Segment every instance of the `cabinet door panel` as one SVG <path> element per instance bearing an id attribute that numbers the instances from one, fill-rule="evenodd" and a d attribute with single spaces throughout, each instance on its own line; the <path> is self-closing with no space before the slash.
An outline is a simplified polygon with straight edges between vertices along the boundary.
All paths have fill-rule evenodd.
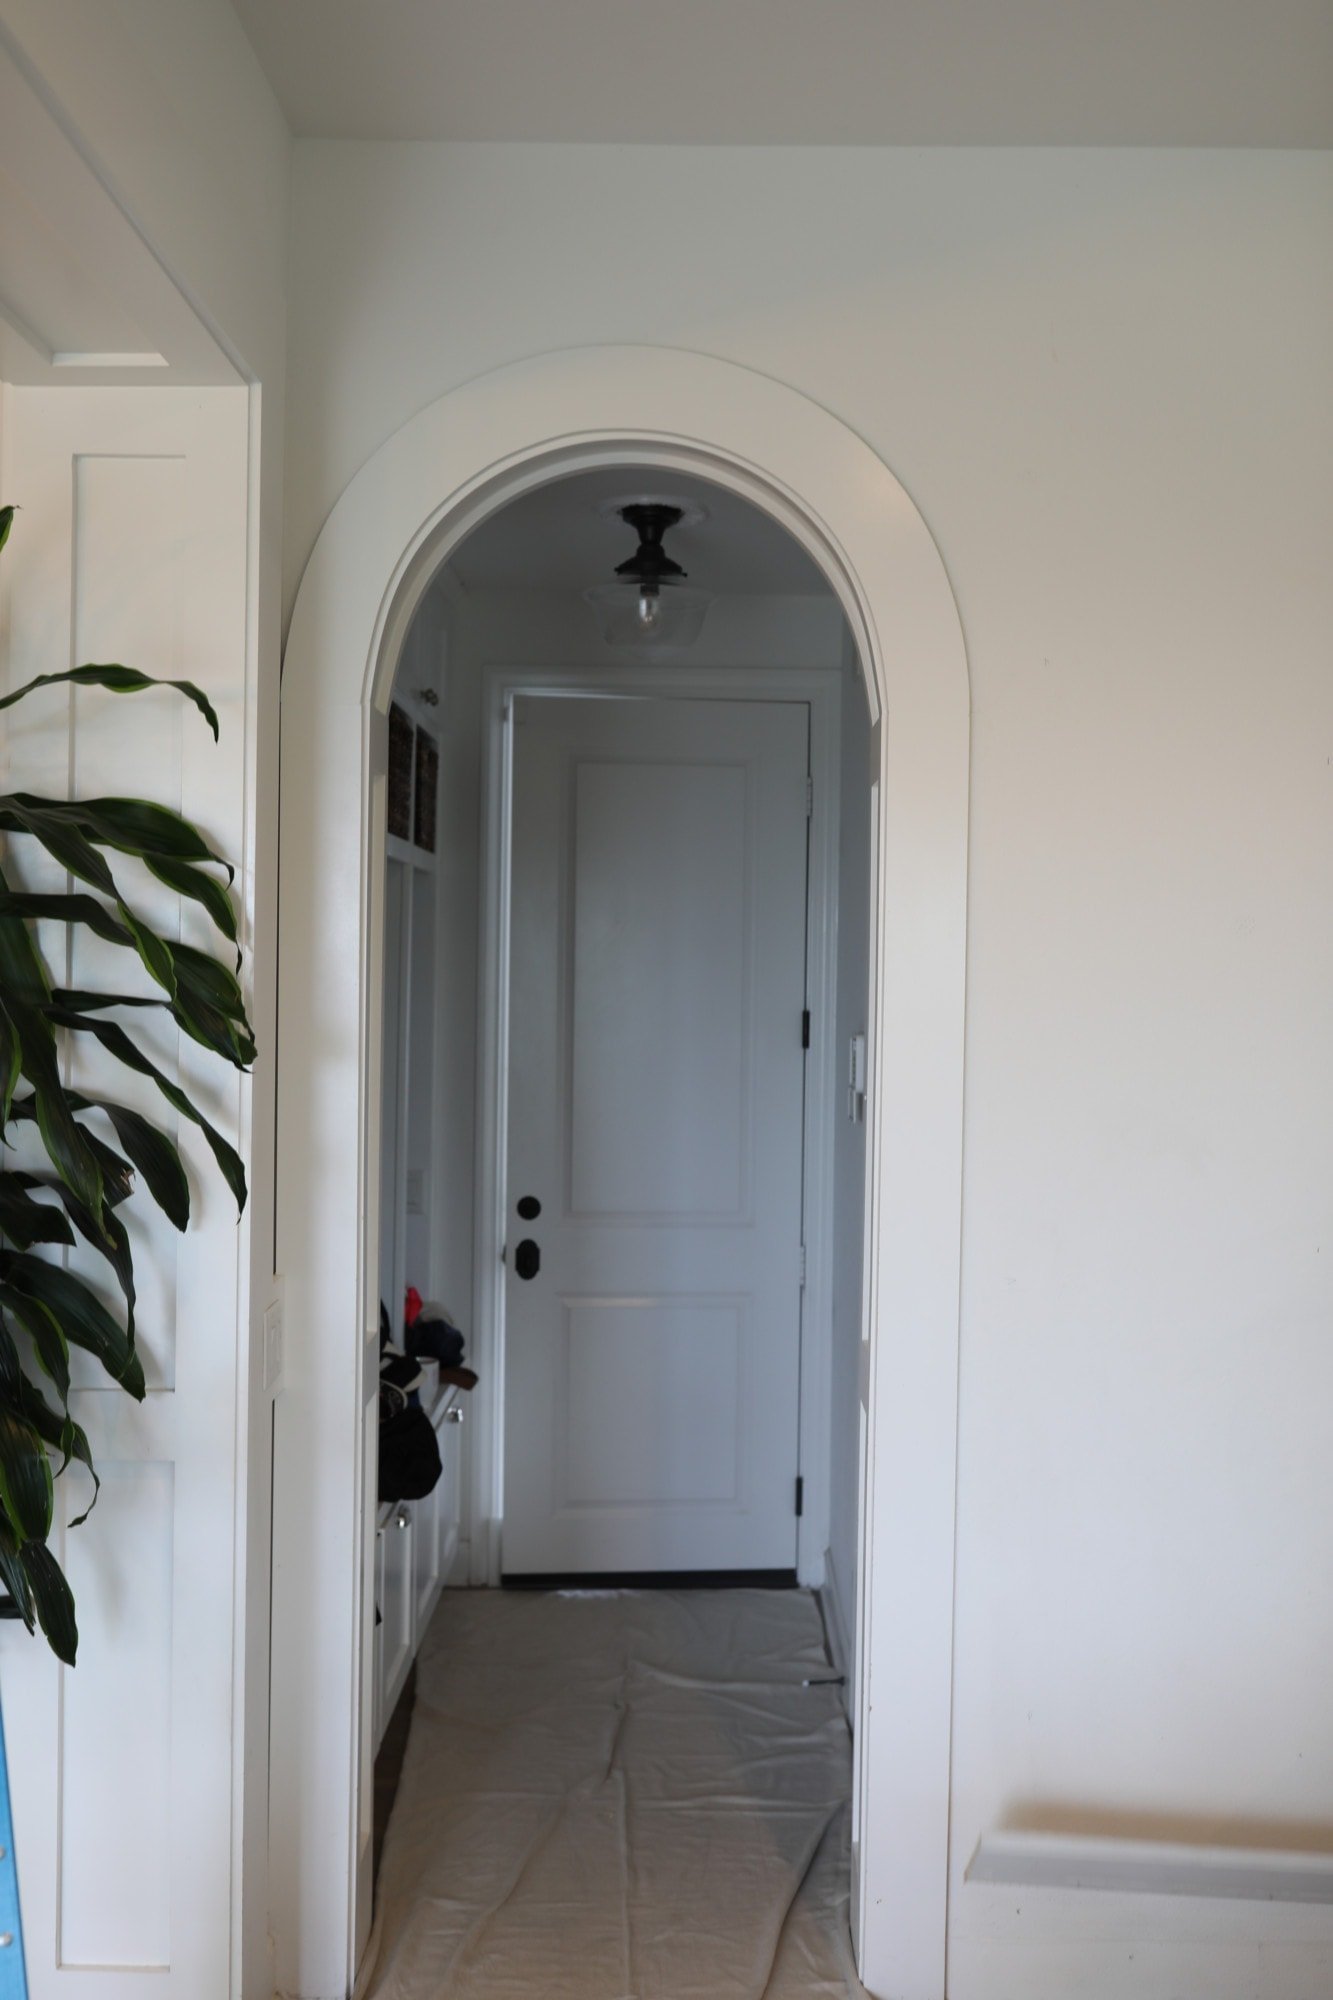
<path id="1" fill-rule="evenodd" d="M 384 1549 L 380 1639 L 382 1648 L 381 1711 L 383 1725 L 390 1719 L 413 1656 L 415 1634 L 414 1551 L 414 1503 L 399 1503 L 382 1532 Z"/>
<path id="2" fill-rule="evenodd" d="M 423 1499 L 412 1503 L 413 1521 L 413 1624 L 412 1649 L 414 1653 L 420 1644 L 437 1598 L 441 1579 L 442 1518 L 441 1511 L 442 1491 L 444 1479 Z"/>

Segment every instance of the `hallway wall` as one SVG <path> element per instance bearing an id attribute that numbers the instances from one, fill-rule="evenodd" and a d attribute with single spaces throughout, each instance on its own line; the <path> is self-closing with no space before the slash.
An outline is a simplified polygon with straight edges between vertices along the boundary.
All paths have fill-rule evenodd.
<path id="1" fill-rule="evenodd" d="M 1326 1027 L 1333 961 L 1330 622 L 1333 161 L 1315 153 L 642 150 L 310 143 L 296 146 L 287 600 L 320 524 L 354 470 L 399 423 L 453 385 L 515 357 L 573 344 L 634 340 L 701 349 L 787 380 L 863 434 L 904 482 L 936 534 L 963 613 L 972 673 L 974 741 L 954 1763 L 952 2000 L 1115 1990 L 1131 1947 L 1139 1990 L 1250 1991 L 1262 1953 L 1266 1992 L 1311 1993 L 1332 1934 L 1323 1913 L 1238 1904 L 1204 1933 L 1191 1907 L 1165 1899 L 1031 1898 L 962 1883 L 978 1835 L 1022 1812 L 1194 1816 L 1245 1831 L 1328 1820 L 1333 1744 L 1325 1675 L 1333 1640 L 1333 1362 L 1327 1189 L 1333 1184 L 1333 1059 Z M 660 186 L 651 245 L 641 241 L 644 183 Z"/>
<path id="2" fill-rule="evenodd" d="M 857 1588 L 863 1248 L 865 1236 L 866 1121 L 849 1115 L 849 1044 L 854 1035 L 866 1036 L 868 1024 L 870 893 L 870 729 L 862 676 L 850 632 L 844 628 L 844 675 L 841 732 L 836 1058 L 837 1088 L 834 1110 L 834 1279 L 831 1346 L 829 1542 L 825 1608 L 830 1603 L 839 1628 L 834 1636 L 839 1666 L 848 1674 L 847 1707 L 854 1714 L 854 1654 Z"/>
<path id="3" fill-rule="evenodd" d="M 605 645 L 578 593 L 531 589 L 465 591 L 448 568 L 431 585 L 410 628 L 395 689 L 396 700 L 434 671 L 441 705 L 416 714 L 440 741 L 436 990 L 436 1174 L 430 1200 L 429 1232 L 439 1297 L 455 1312 L 476 1360 L 479 1328 L 474 1260 L 478 988 L 480 958 L 483 779 L 486 716 L 485 679 L 488 668 L 633 667 L 643 656 Z M 844 655 L 844 620 L 833 597 L 718 596 L 689 658 L 689 667 L 844 668 L 844 675 L 858 670 Z M 467 1509 L 452 1582 L 466 1582 L 478 1528 Z M 844 1467 L 855 1448 L 855 1418 L 843 1400 L 839 1441 Z M 835 1331 L 840 1326 L 849 1286 L 843 1283 L 835 1303 Z M 854 1374 L 854 1352 L 841 1356 L 840 1379 Z M 465 1428 L 464 1453 L 475 1450 L 475 1425 Z M 472 1577 L 486 1574 L 483 1548 L 476 1555 Z M 860 707 L 844 693 L 844 707 L 855 720 Z M 853 1507 L 850 1548 L 855 1561 L 855 1521 Z M 859 1305 L 859 1262 L 854 1282 Z M 446 655 L 443 671 L 432 665 Z"/>

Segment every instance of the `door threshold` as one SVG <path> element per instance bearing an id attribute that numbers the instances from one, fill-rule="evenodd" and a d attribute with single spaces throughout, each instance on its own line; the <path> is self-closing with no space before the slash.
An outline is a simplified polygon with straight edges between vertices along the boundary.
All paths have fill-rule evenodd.
<path id="1" fill-rule="evenodd" d="M 780 1569 L 515 1573 L 503 1573 L 500 1580 L 503 1588 L 519 1590 L 712 1589 L 744 1588 L 794 1589 L 798 1586 L 796 1568 Z"/>

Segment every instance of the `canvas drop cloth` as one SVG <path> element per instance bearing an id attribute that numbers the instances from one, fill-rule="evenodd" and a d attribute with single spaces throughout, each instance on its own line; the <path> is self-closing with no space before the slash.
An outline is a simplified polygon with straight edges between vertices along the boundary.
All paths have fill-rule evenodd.
<path id="1" fill-rule="evenodd" d="M 829 1674 L 818 1609 L 808 1593 L 741 1590 L 588 1594 L 447 1592 L 419 1655 L 417 1697 L 399 1794 L 387 1833 L 370 1954 L 359 1992 L 380 2000 L 863 2000 L 847 1938 L 850 1745 L 835 1686 L 802 1687 L 803 1678 Z"/>

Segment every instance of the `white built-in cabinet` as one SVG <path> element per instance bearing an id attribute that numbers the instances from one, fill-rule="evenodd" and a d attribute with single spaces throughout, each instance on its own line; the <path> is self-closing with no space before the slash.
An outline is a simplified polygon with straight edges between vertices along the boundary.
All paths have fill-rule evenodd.
<path id="1" fill-rule="evenodd" d="M 381 1296 L 388 1307 L 395 1340 L 400 1340 L 404 1297 L 409 1283 L 429 1297 L 436 1282 L 430 1216 L 433 1174 L 436 953 L 436 878 L 434 857 L 391 838 L 386 870 L 380 1243 L 381 1249 Z"/>
<path id="2" fill-rule="evenodd" d="M 461 1447 L 467 1396 L 449 1387 L 440 1392 L 430 1412 L 440 1450 L 443 1474 L 434 1489 L 424 1499 L 380 1503 L 377 1520 L 375 1548 L 375 1595 L 378 1614 L 374 1651 L 374 1745 L 378 1748 L 436 1604 L 458 1546 L 461 1506 Z"/>
<path id="3" fill-rule="evenodd" d="M 380 1209 L 380 1294 L 389 1311 L 394 1340 L 401 1341 L 405 1292 L 410 1284 L 430 1298 L 441 1283 L 432 1210 L 435 1196 L 437 960 L 437 869 L 435 852 L 390 833 L 386 842 Z M 444 1468 L 437 1486 L 426 1498 L 378 1504 L 374 1539 L 373 1747 L 379 1746 L 459 1545 L 462 1490 L 461 1457 L 466 1395 L 446 1387 L 428 1405 Z M 414 726 L 438 742 L 436 709 L 419 701 L 423 687 L 437 689 L 443 661 L 437 637 L 435 653 L 420 640 L 406 663 L 405 685 L 394 697 Z"/>

